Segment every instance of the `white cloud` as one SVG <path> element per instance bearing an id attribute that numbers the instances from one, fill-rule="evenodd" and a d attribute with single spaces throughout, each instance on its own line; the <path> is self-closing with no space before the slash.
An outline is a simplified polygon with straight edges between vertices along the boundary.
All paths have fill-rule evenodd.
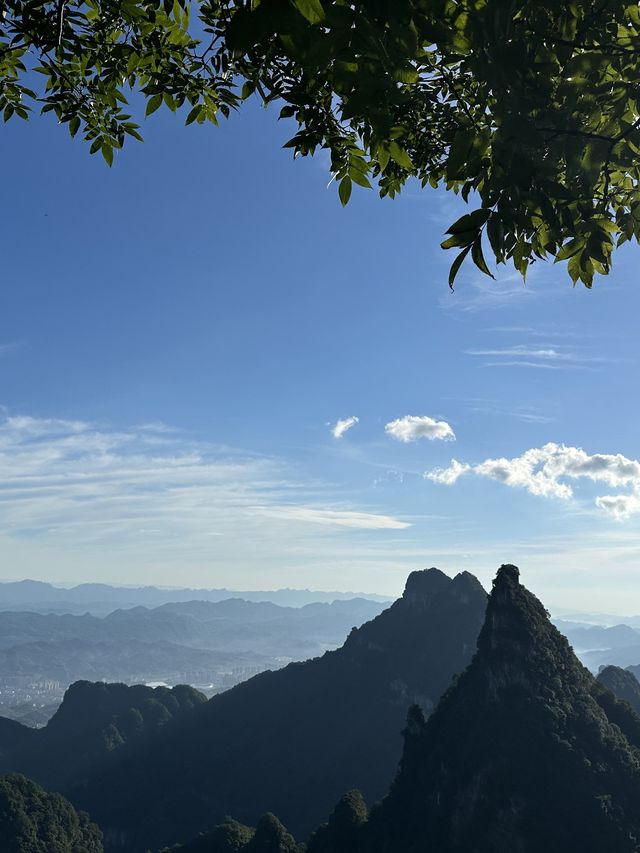
<path id="1" fill-rule="evenodd" d="M 407 443 L 416 441 L 421 438 L 426 438 L 430 440 L 455 440 L 455 435 L 451 426 L 446 421 L 439 421 L 427 416 L 406 416 L 387 423 L 384 430 L 396 440 Z"/>
<path id="2" fill-rule="evenodd" d="M 333 426 L 331 431 L 334 438 L 339 439 L 350 429 L 359 422 L 359 418 L 355 416 L 351 416 L 344 419 L 338 419 L 336 423 Z"/>
<path id="3" fill-rule="evenodd" d="M 467 350 L 464 352 L 469 355 L 487 357 L 518 357 L 557 361 L 570 361 L 575 360 L 576 356 L 570 352 L 562 352 L 555 348 L 539 348 L 519 345 L 505 348 L 493 349 Z"/>
<path id="4" fill-rule="evenodd" d="M 631 488 L 631 493 L 596 497 L 596 505 L 615 518 L 621 519 L 640 512 L 640 461 L 631 459 L 619 454 L 587 454 L 583 449 L 556 443 L 547 443 L 543 447 L 529 449 L 518 457 L 489 459 L 475 465 L 463 464 L 454 459 L 448 468 L 433 470 L 425 473 L 425 478 L 438 483 L 452 485 L 462 476 L 469 473 L 499 481 L 509 486 L 523 488 L 533 495 L 566 499 L 573 495 L 573 488 L 566 480 L 588 479 L 593 482 L 606 484 L 614 488 Z"/>
<path id="5" fill-rule="evenodd" d="M 425 477 L 435 482 L 447 485 L 452 485 L 457 481 L 459 477 L 471 470 L 471 466 L 461 463 L 454 459 L 448 468 L 437 468 L 426 474 Z"/>
<path id="6" fill-rule="evenodd" d="M 285 506 L 281 507 L 258 507 L 257 510 L 268 517 L 285 519 L 329 525 L 361 529 L 404 529 L 411 526 L 411 524 L 389 516 L 362 512 L 317 509 L 305 506 Z"/>

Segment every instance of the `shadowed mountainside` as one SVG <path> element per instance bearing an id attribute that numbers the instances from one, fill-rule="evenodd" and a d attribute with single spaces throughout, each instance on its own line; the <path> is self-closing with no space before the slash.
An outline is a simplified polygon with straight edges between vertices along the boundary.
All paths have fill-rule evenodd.
<path id="1" fill-rule="evenodd" d="M 62 704 L 45 727 L 37 730 L 0 718 L 0 771 L 18 770 L 47 787 L 62 790 L 73 784 L 81 784 L 99 767 L 111 760 L 117 751 L 187 715 L 206 702 L 206 696 L 189 686 L 149 688 L 141 685 L 129 686 L 121 684 L 90 683 L 81 681 L 74 684 L 67 690 Z"/>
<path id="2" fill-rule="evenodd" d="M 99 769 L 85 784 L 63 789 L 76 804 L 89 809 L 104 829 L 108 847 L 136 851 L 180 841 L 207 830 L 227 814 L 254 826 L 262 813 L 275 812 L 298 836 L 304 836 L 323 819 L 344 790 L 359 786 L 372 801 L 385 791 L 401 752 L 401 731 L 409 704 L 418 703 L 429 714 L 454 674 L 463 670 L 471 658 L 486 607 L 486 594 L 475 577 L 464 572 L 452 579 L 435 569 L 410 574 L 403 597 L 370 622 L 351 632 L 343 647 L 313 660 L 260 675 L 214 698 L 183 721 L 118 752 L 113 761 Z"/>

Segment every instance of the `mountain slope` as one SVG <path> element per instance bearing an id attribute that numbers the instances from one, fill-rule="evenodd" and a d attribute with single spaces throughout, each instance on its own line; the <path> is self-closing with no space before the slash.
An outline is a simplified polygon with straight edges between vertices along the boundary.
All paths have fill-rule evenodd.
<path id="1" fill-rule="evenodd" d="M 466 672 L 454 683 L 428 721 L 415 709 L 410 716 L 400 769 L 387 797 L 373 813 L 367 828 L 365 849 L 371 853 L 495 853 L 567 853 L 570 849 L 588 853 L 633 853 L 639 849 L 640 822 L 640 721 L 625 702 L 619 702 L 578 661 L 564 637 L 552 626 L 541 603 L 519 583 L 518 569 L 505 565 L 499 570 L 488 605 L 485 623 L 479 637 L 477 654 Z"/>
<path id="2" fill-rule="evenodd" d="M 486 606 L 486 594 L 476 579 L 465 572 L 452 579 L 433 569 L 410 575 L 403 597 L 372 621 L 352 631 L 343 647 L 322 657 L 256 677 L 212 699 L 182 724 L 121 752 L 117 761 L 84 785 L 64 789 L 74 802 L 90 811 L 99 822 L 112 849 L 143 850 L 188 839 L 211 828 L 227 814 L 251 826 L 266 812 L 274 812 L 300 838 L 321 822 L 345 790 L 360 787 L 370 801 L 382 795 L 396 767 L 401 748 L 400 734 L 409 704 L 418 703 L 429 713 L 455 673 L 463 670 L 471 658 Z M 138 803 L 134 814 L 131 809 L 132 798 Z"/>
<path id="3" fill-rule="evenodd" d="M 0 777 L 0 850 L 4 853 L 103 853 L 102 836 L 97 826 L 90 822 L 87 815 L 77 813 L 61 795 L 48 793 L 30 780 L 17 773 Z"/>

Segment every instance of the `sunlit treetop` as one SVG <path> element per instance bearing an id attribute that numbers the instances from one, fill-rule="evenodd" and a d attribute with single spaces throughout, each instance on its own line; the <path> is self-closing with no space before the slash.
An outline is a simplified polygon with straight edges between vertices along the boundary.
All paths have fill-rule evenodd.
<path id="1" fill-rule="evenodd" d="M 173 111 L 185 107 L 186 123 L 216 122 L 255 93 L 265 102 L 279 102 L 281 115 L 297 122 L 297 131 L 286 145 L 302 156 L 327 148 L 342 204 L 347 204 L 354 185 L 377 188 L 381 196 L 396 196 L 409 177 L 460 193 L 473 209 L 450 227 L 443 247 L 457 251 L 450 273 L 450 285 L 467 254 L 484 273 L 491 274 L 485 258 L 490 251 L 498 263 L 512 263 L 523 276 L 538 257 L 565 261 L 572 281 L 591 286 L 594 274 L 609 272 L 613 247 L 640 235 L 640 9 L 638 4 L 603 0 L 564 4 L 526 0 L 256 0 L 252 2 L 163 0 L 0 0 L 0 105 L 5 121 L 15 115 L 25 119 L 33 105 L 52 112 L 110 163 L 128 135 L 139 139 L 139 127 L 126 109 L 131 90 L 143 94 L 148 115 L 164 105 Z"/>

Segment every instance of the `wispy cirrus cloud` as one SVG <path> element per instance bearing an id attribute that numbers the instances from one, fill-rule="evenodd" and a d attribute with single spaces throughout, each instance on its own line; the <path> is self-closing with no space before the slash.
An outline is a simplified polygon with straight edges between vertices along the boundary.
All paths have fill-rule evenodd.
<path id="1" fill-rule="evenodd" d="M 414 442 L 423 438 L 431 440 L 455 440 L 455 434 L 451 426 L 445 421 L 435 419 L 429 416 L 417 416 L 407 415 L 387 423 L 385 427 L 386 433 L 396 440 L 406 443 Z"/>
<path id="2" fill-rule="evenodd" d="M 400 520 L 390 516 L 352 511 L 330 510 L 321 509 L 305 506 L 280 506 L 278 507 L 256 507 L 257 511 L 268 517 L 326 525 L 362 529 L 404 529 L 411 526 L 411 523 Z"/>
<path id="3" fill-rule="evenodd" d="M 146 548 L 150 534 L 159 546 L 169 543 L 186 555 L 194 550 L 206 556 L 212 537 L 227 536 L 231 543 L 256 541 L 271 536 L 275 518 L 289 527 L 279 530 L 280 536 L 303 535 L 302 522 L 362 529 L 404 529 L 408 523 L 365 507 L 337 505 L 328 497 L 330 486 L 298 481 L 284 460 L 246 453 L 211 443 L 192 441 L 168 427 L 148 424 L 128 429 L 114 429 L 88 422 L 14 415 L 0 419 L 0 536 L 43 540 L 71 548 L 84 547 Z"/>
<path id="4" fill-rule="evenodd" d="M 483 367 L 520 367 L 549 370 L 583 369 L 591 364 L 611 361 L 599 356 L 595 356 L 583 351 L 563 345 L 554 344 L 538 346 L 524 345 L 517 345 L 504 347 L 471 349 L 465 350 L 465 354 L 480 360 Z"/>
<path id="5" fill-rule="evenodd" d="M 338 439 L 342 438 L 344 434 L 359 422 L 359 418 L 356 416 L 351 416 L 343 419 L 338 419 L 331 429 L 331 432 L 334 438 Z"/>
<path id="6" fill-rule="evenodd" d="M 11 354 L 17 350 L 22 346 L 19 342 L 7 342 L 5 343 L 0 343 L 0 357 Z"/>
<path id="7" fill-rule="evenodd" d="M 447 468 L 437 468 L 425 473 L 425 478 L 433 482 L 451 486 L 461 477 L 470 474 L 499 481 L 508 486 L 524 489 L 533 495 L 566 499 L 571 498 L 574 493 L 572 485 L 565 481 L 584 479 L 597 483 L 602 483 L 616 489 L 630 489 L 626 493 L 598 496 L 595 501 L 597 507 L 617 519 L 623 519 L 640 512 L 640 461 L 618 454 L 588 454 L 581 448 L 550 442 L 539 448 L 532 448 L 518 456 L 510 458 L 491 458 L 474 465 L 453 460 Z"/>
<path id="8" fill-rule="evenodd" d="M 493 415 L 500 417 L 509 417 L 529 423 L 548 424 L 553 422 L 555 418 L 547 414 L 545 414 L 531 407 L 516 407 L 510 408 L 486 401 L 477 401 L 475 404 L 470 406 L 470 411 L 479 414 Z"/>

